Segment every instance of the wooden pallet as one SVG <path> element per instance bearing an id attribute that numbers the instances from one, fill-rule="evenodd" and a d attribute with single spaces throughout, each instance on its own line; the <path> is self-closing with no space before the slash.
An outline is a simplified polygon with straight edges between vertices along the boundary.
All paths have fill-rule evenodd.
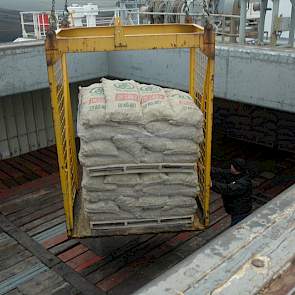
<path id="1" fill-rule="evenodd" d="M 156 227 L 161 226 L 162 228 L 167 227 L 172 227 L 185 224 L 186 225 L 192 226 L 194 217 L 192 214 L 188 216 L 181 216 L 161 217 L 157 218 L 135 219 L 116 220 L 106 221 L 90 221 L 90 228 L 94 230 L 100 230 L 98 229 L 105 230 L 111 229 L 134 228 L 141 228 L 152 227 Z"/>
<path id="2" fill-rule="evenodd" d="M 151 163 L 147 164 L 133 164 L 111 165 L 92 167 L 87 169 L 90 176 L 95 176 L 116 175 L 124 174 L 147 173 L 174 173 L 178 172 L 187 173 L 192 173 L 195 165 L 194 163 Z"/>

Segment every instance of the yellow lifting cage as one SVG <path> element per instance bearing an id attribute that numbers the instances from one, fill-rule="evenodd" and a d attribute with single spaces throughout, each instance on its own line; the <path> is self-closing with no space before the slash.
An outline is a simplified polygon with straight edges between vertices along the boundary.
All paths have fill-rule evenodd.
<path id="1" fill-rule="evenodd" d="M 193 223 L 189 226 L 178 227 L 173 230 L 194 230 L 203 229 L 209 225 L 210 179 L 212 127 L 213 99 L 214 69 L 215 45 L 215 36 L 212 25 L 208 24 L 203 28 L 192 23 L 180 24 L 171 24 L 124 26 L 121 25 L 120 19 L 116 19 L 114 26 L 104 27 L 62 29 L 59 33 L 49 32 L 45 42 L 49 82 L 51 93 L 51 99 L 58 156 L 61 185 L 63 195 L 67 229 L 68 235 L 74 237 L 93 236 L 101 234 L 90 229 L 89 224 L 85 223 L 81 208 L 81 201 L 79 195 L 80 191 L 79 174 L 79 167 L 75 143 L 75 134 L 73 122 L 67 65 L 67 53 L 81 53 L 86 52 L 140 50 L 189 48 L 189 92 L 204 115 L 204 131 L 205 139 L 201 147 L 201 156 L 196 164 L 200 185 L 200 192 L 197 197 L 198 207 Z M 123 231 L 114 232 L 116 234 L 141 233 L 145 230 L 127 229 Z M 164 227 L 159 226 L 151 231 L 156 232 L 167 231 Z"/>

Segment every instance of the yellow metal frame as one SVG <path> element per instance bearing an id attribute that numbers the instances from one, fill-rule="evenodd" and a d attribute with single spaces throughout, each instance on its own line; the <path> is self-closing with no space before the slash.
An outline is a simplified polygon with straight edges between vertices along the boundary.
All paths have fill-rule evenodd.
<path id="1" fill-rule="evenodd" d="M 85 52 L 160 49 L 190 48 L 189 77 L 189 92 L 204 114 L 204 131 L 205 139 L 201 149 L 201 157 L 196 166 L 201 184 L 201 190 L 198 197 L 203 215 L 201 219 L 196 218 L 193 229 L 204 227 L 209 224 L 210 180 L 211 152 L 214 72 L 214 59 L 215 37 L 211 24 L 204 28 L 193 24 L 173 24 L 122 26 L 118 17 L 114 26 L 87 28 L 76 28 L 64 29 L 57 33 L 49 32 L 45 42 L 48 72 L 56 140 L 59 164 L 61 185 L 64 199 L 64 205 L 68 235 L 72 236 L 74 225 L 74 203 L 75 197 L 79 190 L 78 164 L 75 143 L 75 138 L 70 98 L 66 56 L 67 53 L 80 53 Z M 203 70 L 204 78 L 201 91 L 197 89 L 196 85 L 199 74 L 197 60 L 198 54 L 205 56 L 207 61 L 206 66 Z"/>

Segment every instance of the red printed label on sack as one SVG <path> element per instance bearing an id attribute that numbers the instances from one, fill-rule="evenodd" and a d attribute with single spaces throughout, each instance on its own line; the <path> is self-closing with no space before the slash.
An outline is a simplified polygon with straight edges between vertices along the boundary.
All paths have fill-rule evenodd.
<path id="1" fill-rule="evenodd" d="M 97 104 L 102 103 L 100 104 L 105 104 L 105 98 L 103 97 L 95 97 L 87 99 L 82 102 L 84 104 L 90 105 L 93 104 Z"/>
<path id="2" fill-rule="evenodd" d="M 141 95 L 142 103 L 146 103 L 153 100 L 164 100 L 165 98 L 165 96 L 161 94 L 148 94 L 146 95 Z"/>
<path id="3" fill-rule="evenodd" d="M 120 94 L 116 94 L 115 99 L 117 101 L 132 101 L 139 102 L 139 96 L 137 94 L 127 93 L 118 93 Z"/>

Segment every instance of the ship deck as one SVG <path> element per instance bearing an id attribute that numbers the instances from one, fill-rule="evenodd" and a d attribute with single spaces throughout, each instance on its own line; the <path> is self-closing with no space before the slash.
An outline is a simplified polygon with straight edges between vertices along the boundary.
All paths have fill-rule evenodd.
<path id="1" fill-rule="evenodd" d="M 117 294 L 129 294 L 138 289 L 167 270 L 204 245 L 229 227 L 230 219 L 225 212 L 219 195 L 212 193 L 211 208 L 211 224 L 207 230 L 194 232 L 168 233 L 77 239 L 69 239 L 66 234 L 66 229 L 62 198 L 59 181 L 57 159 L 55 146 L 53 146 L 7 160 L 2 160 L 0 167 L 0 250 L 0 294 Z M 295 183 L 294 176 L 295 155 L 287 153 L 275 161 L 276 173 L 265 170 L 253 179 L 255 190 L 253 195 L 256 209 Z M 222 149 L 227 152 L 215 162 L 229 158 L 237 151 L 232 141 Z M 244 147 L 248 151 L 253 161 L 261 156 L 265 151 L 252 152 L 250 148 Z"/>

